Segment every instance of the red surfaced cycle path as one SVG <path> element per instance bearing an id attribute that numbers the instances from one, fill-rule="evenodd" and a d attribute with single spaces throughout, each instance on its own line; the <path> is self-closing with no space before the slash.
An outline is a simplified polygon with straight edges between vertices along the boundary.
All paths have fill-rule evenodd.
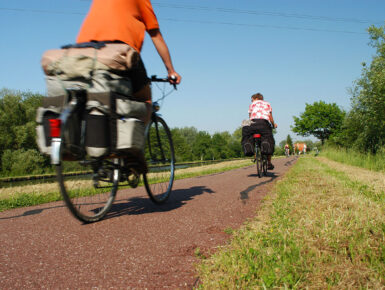
<path id="1" fill-rule="evenodd" d="M 261 200 L 271 189 L 275 181 L 285 173 L 295 161 L 295 157 L 274 159 L 275 169 L 266 177 L 258 178 L 255 165 L 222 173 L 176 181 L 170 198 L 166 204 L 159 206 L 152 203 L 143 188 L 120 190 L 112 209 L 102 221 L 90 224 L 83 224 L 72 217 L 62 202 L 51 203 L 33 207 L 21 208 L 0 213 L 0 289 L 27 289 L 46 288 L 50 289 L 133 288 L 139 289 L 178 288 L 191 288 L 197 280 L 194 264 L 200 260 L 193 254 L 198 247 L 201 253 L 208 253 L 231 238 L 224 231 L 228 228 L 237 229 L 248 219 L 256 215 Z"/>

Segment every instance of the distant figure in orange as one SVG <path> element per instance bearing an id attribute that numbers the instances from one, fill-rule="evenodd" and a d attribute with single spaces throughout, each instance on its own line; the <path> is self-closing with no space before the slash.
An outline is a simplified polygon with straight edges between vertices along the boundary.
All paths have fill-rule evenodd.
<path id="1" fill-rule="evenodd" d="M 294 154 L 300 155 L 301 153 L 305 154 L 306 153 L 306 149 L 307 147 L 305 143 L 294 143 Z"/>

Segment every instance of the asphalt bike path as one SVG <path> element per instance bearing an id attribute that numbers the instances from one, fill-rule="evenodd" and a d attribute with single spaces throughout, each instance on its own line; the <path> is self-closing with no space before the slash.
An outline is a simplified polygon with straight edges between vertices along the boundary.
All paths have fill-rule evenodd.
<path id="1" fill-rule="evenodd" d="M 152 203 L 143 188 L 119 190 L 113 208 L 102 221 L 90 224 L 83 224 L 72 217 L 62 201 L 38 206 L 15 209 L 0 213 L 0 289 L 34 289 L 38 288 L 59 289 L 123 288 L 128 289 L 191 288 L 199 282 L 194 265 L 200 261 L 197 254 L 206 255 L 214 251 L 217 247 L 225 244 L 230 238 L 225 229 L 238 229 L 247 219 L 255 216 L 261 201 L 275 183 L 296 161 L 296 157 L 273 159 L 275 167 L 266 177 L 258 178 L 255 165 L 250 162 L 250 166 L 226 172 L 175 181 L 170 199 L 163 205 L 158 206 Z"/>

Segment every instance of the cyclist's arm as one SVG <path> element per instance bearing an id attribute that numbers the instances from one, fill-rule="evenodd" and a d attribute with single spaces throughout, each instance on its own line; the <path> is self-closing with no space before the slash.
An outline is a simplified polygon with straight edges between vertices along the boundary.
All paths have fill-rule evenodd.
<path id="1" fill-rule="evenodd" d="M 271 123 L 272 123 L 274 128 L 277 128 L 277 125 L 274 121 L 273 116 L 271 111 L 269 117 Z"/>
<path id="2" fill-rule="evenodd" d="M 175 76 L 176 80 L 171 82 L 174 83 L 179 84 L 181 80 L 181 77 L 175 70 L 172 63 L 170 54 L 166 43 L 159 29 L 153 29 L 147 32 L 149 33 L 149 34 L 155 47 L 163 62 L 166 67 L 168 73 L 168 77 L 171 81 L 171 76 Z"/>

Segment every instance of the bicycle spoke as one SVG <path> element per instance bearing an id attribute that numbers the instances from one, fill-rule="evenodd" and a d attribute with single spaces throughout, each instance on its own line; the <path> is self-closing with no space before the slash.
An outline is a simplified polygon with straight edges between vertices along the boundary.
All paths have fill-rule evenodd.
<path id="1" fill-rule="evenodd" d="M 72 213 L 75 217 L 84 222 L 91 222 L 99 220 L 105 215 L 111 206 L 117 190 L 118 182 L 118 170 L 106 161 L 101 161 L 83 160 L 82 162 L 64 161 L 57 168 L 59 183 L 64 200 Z"/>

